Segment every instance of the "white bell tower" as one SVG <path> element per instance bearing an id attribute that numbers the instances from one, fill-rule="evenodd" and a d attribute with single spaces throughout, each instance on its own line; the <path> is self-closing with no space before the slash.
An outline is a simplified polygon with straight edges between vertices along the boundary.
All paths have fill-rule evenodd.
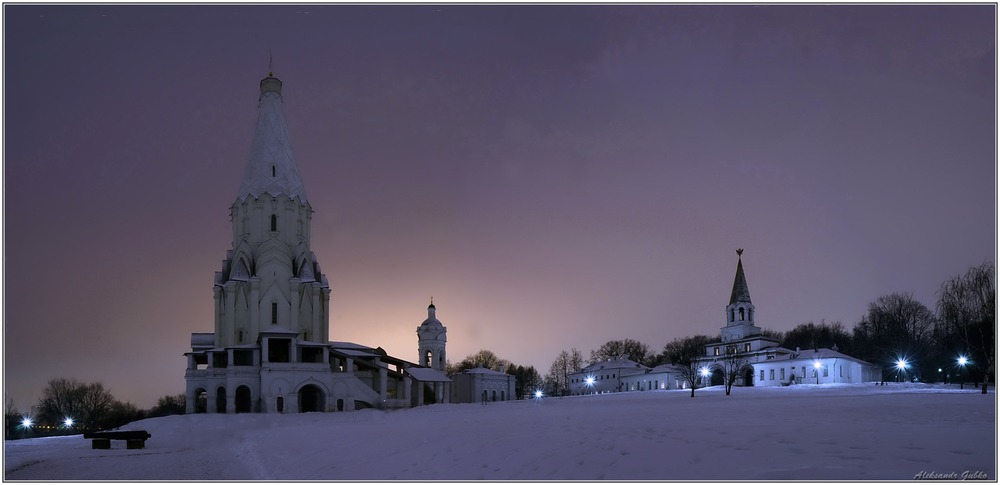
<path id="1" fill-rule="evenodd" d="M 436 317 L 436 308 L 431 298 L 431 302 L 428 308 L 428 318 L 417 328 L 418 342 L 418 363 L 423 366 L 428 367 L 444 372 L 446 365 L 446 328 Z"/>

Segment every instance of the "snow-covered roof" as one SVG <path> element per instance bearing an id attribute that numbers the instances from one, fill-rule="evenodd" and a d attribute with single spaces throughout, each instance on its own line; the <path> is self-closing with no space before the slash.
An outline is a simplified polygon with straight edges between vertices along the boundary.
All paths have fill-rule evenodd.
<path id="1" fill-rule="evenodd" d="M 277 325 L 272 325 L 260 330 L 259 334 L 298 334 L 299 332 L 294 331 L 285 327 Z"/>
<path id="2" fill-rule="evenodd" d="M 405 372 L 418 381 L 425 382 L 449 382 L 452 380 L 442 372 L 435 369 L 424 367 L 410 367 L 405 369 Z"/>
<path id="3" fill-rule="evenodd" d="M 687 370 L 682 366 L 671 364 L 663 364 L 650 369 L 649 373 L 679 373 L 683 374 Z"/>
<path id="4" fill-rule="evenodd" d="M 331 348 L 338 349 L 360 349 L 372 351 L 374 350 L 373 348 L 356 343 L 350 342 L 331 341 L 329 344 Z"/>
<path id="5" fill-rule="evenodd" d="M 640 370 L 643 372 L 647 371 L 649 368 L 628 359 L 616 359 L 614 360 L 598 362 L 590 365 L 584 368 L 580 371 L 573 374 L 598 372 L 602 370 L 619 369 L 635 369 Z"/>
<path id="6" fill-rule="evenodd" d="M 790 353 L 773 358 L 759 363 L 793 362 L 811 362 L 817 359 L 831 359 L 835 358 L 848 360 L 860 363 L 864 365 L 872 365 L 872 364 L 856 358 L 828 348 L 818 348 L 820 349 L 802 350 L 798 352 L 793 351 L 789 351 Z"/>
<path id="7" fill-rule="evenodd" d="M 282 110 L 281 81 L 271 76 L 261 81 L 258 118 L 244 177 L 237 195 L 237 200 L 244 200 L 250 196 L 256 198 L 266 193 L 275 196 L 284 195 L 293 199 L 298 198 L 304 205 L 307 201 L 304 186 L 296 165 Z"/>
<path id="8" fill-rule="evenodd" d="M 476 367 L 478 368 L 466 369 L 461 373 L 468 374 L 495 375 L 496 376 L 504 376 L 508 375 L 508 374 L 490 369 L 488 369 L 481 367 Z"/>
<path id="9" fill-rule="evenodd" d="M 336 352 L 349 356 L 358 357 L 372 357 L 376 355 L 370 351 L 359 350 L 349 349 L 332 349 Z"/>

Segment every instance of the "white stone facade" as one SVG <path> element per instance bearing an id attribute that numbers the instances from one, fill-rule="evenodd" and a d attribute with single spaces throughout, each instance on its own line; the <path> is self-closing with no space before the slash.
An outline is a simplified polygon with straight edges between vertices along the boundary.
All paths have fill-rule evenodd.
<path id="1" fill-rule="evenodd" d="M 291 147 L 281 107 L 281 81 L 270 76 L 260 82 L 259 114 L 249 160 L 235 201 L 231 207 L 232 243 L 214 283 L 214 333 L 193 333 L 185 376 L 188 413 L 348 411 L 366 407 L 393 408 L 448 401 L 450 381 L 442 372 L 389 356 L 382 350 L 348 342 L 329 342 L 329 284 L 310 246 L 312 213 Z M 444 359 L 444 328 L 439 321 L 433 354 Z"/>
<path id="2" fill-rule="evenodd" d="M 452 402 L 461 403 L 477 403 L 515 400 L 515 376 L 501 372 L 480 367 L 472 369 L 468 369 L 451 377 L 453 382 Z"/>

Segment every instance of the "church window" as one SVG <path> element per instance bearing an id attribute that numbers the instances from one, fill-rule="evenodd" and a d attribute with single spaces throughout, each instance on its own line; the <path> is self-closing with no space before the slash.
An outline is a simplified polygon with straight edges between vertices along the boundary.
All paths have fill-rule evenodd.
<path id="1" fill-rule="evenodd" d="M 271 215 L 270 224 L 270 230 L 273 232 L 277 231 L 277 216 L 274 214 Z"/>
<path id="2" fill-rule="evenodd" d="M 729 317 L 730 322 L 736 321 L 735 320 L 735 311 L 734 309 L 730 309 L 730 319 Z"/>
<path id="3" fill-rule="evenodd" d="M 241 330 L 239 331 L 238 332 L 238 343 L 243 343 L 243 331 Z"/>
<path id="4" fill-rule="evenodd" d="M 271 323 L 273 324 L 277 324 L 278 322 L 278 306 L 277 302 L 272 302 L 271 307 Z"/>
<path id="5" fill-rule="evenodd" d="M 746 343 L 744 346 L 744 352 L 750 352 L 751 350 L 751 345 L 750 343 Z"/>
<path id="6" fill-rule="evenodd" d="M 843 366 L 840 366 L 839 371 L 840 377 L 843 378 Z"/>
<path id="7" fill-rule="evenodd" d="M 770 369 L 770 373 L 769 374 L 770 380 L 774 380 L 775 376 L 775 374 L 774 369 Z"/>
<path id="8" fill-rule="evenodd" d="M 751 308 L 749 309 L 748 310 L 748 320 L 752 322 L 753 320 L 753 309 Z"/>
<path id="9" fill-rule="evenodd" d="M 763 381 L 765 377 L 765 372 L 762 368 L 760 371 L 760 380 Z"/>
<path id="10" fill-rule="evenodd" d="M 783 380 L 785 379 L 785 370 L 783 367 L 780 371 L 780 379 Z"/>
<path id="11" fill-rule="evenodd" d="M 496 401 L 497 399 L 496 390 L 493 390 L 492 393 L 492 401 Z"/>
<path id="12" fill-rule="evenodd" d="M 745 312 L 744 308 L 739 308 L 739 320 L 744 322 Z"/>
<path id="13" fill-rule="evenodd" d="M 272 171 L 271 169 L 272 175 L 270 176 L 275 177 L 276 177 L 276 169 L 275 165 L 272 165 Z"/>
<path id="14" fill-rule="evenodd" d="M 715 347 L 714 350 L 714 354 L 715 356 L 719 356 L 720 354 L 720 349 L 719 347 Z"/>
<path id="15" fill-rule="evenodd" d="M 425 354 L 424 365 L 426 367 L 431 367 L 433 362 L 432 357 L 432 352 L 428 350 Z"/>
<path id="16" fill-rule="evenodd" d="M 823 371 L 823 377 L 828 377 L 829 375 L 829 366 L 824 366 Z"/>
<path id="17" fill-rule="evenodd" d="M 309 333 L 310 332 L 306 331 L 304 332 L 303 333 L 303 340 L 308 341 L 309 341 Z"/>

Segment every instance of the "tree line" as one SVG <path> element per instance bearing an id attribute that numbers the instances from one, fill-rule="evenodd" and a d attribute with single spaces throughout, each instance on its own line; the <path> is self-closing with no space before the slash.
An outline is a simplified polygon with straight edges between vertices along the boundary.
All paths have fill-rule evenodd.
<path id="1" fill-rule="evenodd" d="M 832 348 L 882 368 L 882 380 L 917 380 L 925 382 L 979 382 L 985 395 L 989 381 L 995 382 L 995 269 L 992 263 L 986 262 L 944 282 L 937 293 L 938 300 L 933 311 L 907 292 L 896 292 L 880 296 L 870 302 L 866 312 L 849 331 L 841 322 L 805 322 L 786 332 L 763 329 L 763 335 L 777 341 L 782 348 L 794 349 Z M 666 344 L 660 352 L 652 352 L 647 344 L 630 339 L 612 340 L 591 351 L 587 361 L 577 349 L 559 352 L 544 380 L 546 391 L 551 395 L 562 395 L 568 391 L 568 375 L 581 371 L 584 367 L 604 360 L 627 358 L 648 367 L 671 363 L 683 371 L 688 382 L 696 382 L 700 376 L 695 361 L 706 355 L 705 346 L 720 340 L 717 336 L 697 335 L 675 339 Z M 737 349 L 721 358 L 727 396 L 738 377 L 738 372 L 746 363 L 745 355 Z"/>
<path id="2" fill-rule="evenodd" d="M 9 398 L 5 404 L 5 439 L 79 433 L 84 432 L 117 428 L 132 421 L 175 414 L 185 414 L 185 394 L 161 396 L 153 407 L 147 410 L 140 409 L 132 403 L 120 401 L 100 382 L 83 383 L 75 379 L 55 378 L 49 381 L 36 404 L 30 411 L 20 412 Z"/>

